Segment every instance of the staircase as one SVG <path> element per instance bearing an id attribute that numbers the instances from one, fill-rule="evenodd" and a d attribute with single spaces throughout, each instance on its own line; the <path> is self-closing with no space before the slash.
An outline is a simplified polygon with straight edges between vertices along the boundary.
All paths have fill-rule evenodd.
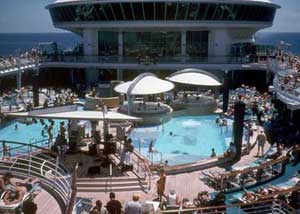
<path id="1" fill-rule="evenodd" d="M 126 177 L 98 178 L 78 178 L 76 184 L 78 193 L 79 192 L 116 192 L 135 191 L 144 191 L 144 186 L 147 186 L 147 181 L 133 176 L 124 176 Z"/>

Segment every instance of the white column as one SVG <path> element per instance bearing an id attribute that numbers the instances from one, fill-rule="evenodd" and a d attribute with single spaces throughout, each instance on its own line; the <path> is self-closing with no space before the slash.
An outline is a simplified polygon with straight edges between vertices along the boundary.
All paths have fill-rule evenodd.
<path id="1" fill-rule="evenodd" d="M 21 70 L 19 71 L 18 72 L 16 75 L 17 89 L 21 89 L 22 85 L 22 71 Z"/>
<path id="2" fill-rule="evenodd" d="M 227 29 L 214 29 L 209 32 L 209 56 L 226 56 L 230 55 L 230 51 L 232 40 L 230 34 Z"/>
<path id="3" fill-rule="evenodd" d="M 123 32 L 118 32 L 118 56 L 121 57 L 123 56 Z"/>
<path id="4" fill-rule="evenodd" d="M 186 31 L 181 31 L 181 56 L 186 56 Z"/>
<path id="5" fill-rule="evenodd" d="M 119 80 L 119 81 L 123 80 L 123 70 L 121 69 L 117 69 L 117 80 Z"/>
<path id="6" fill-rule="evenodd" d="M 98 54 L 98 31 L 95 29 L 84 29 L 83 32 L 83 37 L 84 55 L 87 56 L 97 56 Z"/>
<path id="7" fill-rule="evenodd" d="M 98 56 L 99 52 L 98 47 L 98 31 L 95 29 L 84 29 L 83 32 L 83 39 L 84 55 L 87 56 Z M 87 84 L 89 84 L 93 82 L 97 82 L 98 78 L 98 70 L 96 69 L 90 68 L 85 70 L 85 77 Z"/>

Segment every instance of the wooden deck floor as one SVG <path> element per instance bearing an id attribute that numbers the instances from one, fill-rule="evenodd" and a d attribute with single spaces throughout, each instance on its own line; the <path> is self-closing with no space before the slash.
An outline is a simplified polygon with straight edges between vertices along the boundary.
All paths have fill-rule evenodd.
<path id="1" fill-rule="evenodd" d="M 58 204 L 56 201 L 47 191 L 43 190 L 35 197 L 34 202 L 35 203 L 36 203 L 38 208 L 37 213 L 38 214 L 62 214 L 62 213 Z"/>
<path id="2" fill-rule="evenodd" d="M 206 190 L 207 192 L 215 191 L 209 187 L 202 181 L 199 179 L 202 175 L 202 170 L 192 172 L 166 176 L 167 177 L 165 194 L 168 194 L 172 189 L 177 191 L 176 192 L 180 199 L 186 198 L 191 201 L 197 196 L 198 192 Z M 94 204 L 96 200 L 101 200 L 105 205 L 109 199 L 109 193 L 79 193 L 77 197 L 82 197 L 91 198 Z M 152 200 L 157 197 L 156 190 L 156 181 L 158 180 L 158 176 L 153 176 L 152 188 L 149 193 L 139 192 L 141 196 L 141 201 Z M 239 162 L 234 166 L 242 166 L 254 161 L 259 158 L 256 157 L 257 151 L 257 145 L 255 145 L 249 155 L 243 156 Z M 117 199 L 124 203 L 125 202 L 131 199 L 133 192 L 119 192 L 115 194 L 117 195 Z M 211 172 L 220 172 L 224 171 L 224 168 L 214 167 L 212 168 L 206 169 Z M 269 144 L 266 144 L 265 148 L 265 152 L 269 149 Z M 251 140 L 252 144 L 256 138 L 256 134 Z"/>

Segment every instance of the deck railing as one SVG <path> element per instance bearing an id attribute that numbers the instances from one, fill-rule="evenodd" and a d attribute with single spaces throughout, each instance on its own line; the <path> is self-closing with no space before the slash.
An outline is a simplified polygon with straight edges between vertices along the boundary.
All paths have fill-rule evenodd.
<path id="1" fill-rule="evenodd" d="M 145 57 L 145 59 L 140 57 L 129 57 L 107 56 L 51 56 L 49 57 L 43 57 L 40 62 L 41 64 L 46 63 L 60 63 L 58 62 L 65 63 L 134 63 L 146 65 L 155 64 L 166 64 L 170 63 L 189 64 L 242 64 L 254 62 L 249 58 L 245 57 L 225 56 L 219 56 L 197 57 L 184 57 L 180 56 L 168 57 Z"/>
<path id="2" fill-rule="evenodd" d="M 296 214 L 297 212 L 296 210 L 287 204 L 279 200 L 274 199 L 272 200 L 267 200 L 259 201 L 251 203 L 243 204 L 237 204 L 222 206 L 216 206 L 197 208 L 190 208 L 174 210 L 164 210 L 159 213 L 166 214 L 171 214 L 169 213 L 176 214 L 221 214 L 227 213 L 234 214 L 245 214 L 243 213 L 252 214 L 264 214 L 268 213 L 277 214 Z"/>
<path id="3" fill-rule="evenodd" d="M 0 161 L 0 170 L 1 174 L 8 172 L 12 172 L 14 176 L 21 179 L 25 179 L 29 177 L 33 177 L 38 178 L 41 182 L 43 188 L 55 198 L 59 205 L 62 211 L 66 210 L 69 206 L 72 194 L 72 175 L 60 160 L 60 158 L 54 153 L 44 148 L 36 146 L 31 144 L 29 145 L 22 143 L 5 141 L 4 143 L 10 146 L 12 150 L 22 150 L 22 152 L 17 154 L 17 153 L 13 156 L 4 155 Z M 2 142 L 4 142 L 0 141 L 0 146 Z"/>
<path id="4" fill-rule="evenodd" d="M 147 160 L 136 152 L 137 151 L 133 151 L 131 154 L 130 160 L 133 165 L 133 172 L 137 175 L 141 182 L 140 182 L 145 191 L 147 191 L 151 190 L 151 188 L 152 182 L 151 184 L 152 176 L 152 172 L 151 172 L 149 164 Z M 121 142 L 119 142 L 119 148 L 117 149 L 117 153 L 121 156 L 122 151 L 124 144 Z M 146 188 L 143 184 L 142 180 L 147 181 L 147 185 Z"/>
<path id="5" fill-rule="evenodd" d="M 209 182 L 208 183 L 218 190 L 220 190 L 237 189 L 245 187 L 247 187 L 246 178 L 249 177 L 253 177 L 253 174 L 257 175 L 261 173 L 261 177 L 263 177 L 264 173 L 264 171 L 272 171 L 270 172 L 271 176 L 267 179 L 271 179 L 284 173 L 286 163 L 287 163 L 289 158 L 287 156 L 283 156 L 275 160 L 267 161 L 261 163 L 255 166 L 249 166 L 245 168 L 241 169 L 233 170 L 229 172 L 227 172 L 216 174 L 210 175 L 208 174 L 206 175 Z M 279 174 L 274 173 L 274 166 L 280 164 L 282 164 L 282 168 L 281 166 L 280 172 L 276 172 Z M 236 180 L 236 186 L 228 187 L 229 184 L 234 184 Z M 256 184 L 254 183 L 250 183 L 251 186 Z M 255 183 L 257 183 L 261 182 L 260 180 Z M 260 179 L 263 180 L 262 178 Z"/>

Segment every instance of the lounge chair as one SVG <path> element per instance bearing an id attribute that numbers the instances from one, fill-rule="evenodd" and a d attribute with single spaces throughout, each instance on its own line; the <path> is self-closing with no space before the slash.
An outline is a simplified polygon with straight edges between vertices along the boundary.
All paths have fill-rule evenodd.
<path id="1" fill-rule="evenodd" d="M 4 202 L 4 197 L 7 192 L 3 192 L 0 198 L 0 213 L 3 214 L 16 214 L 20 212 L 22 210 L 22 206 L 24 202 L 35 197 L 41 190 L 40 184 L 34 184 L 32 189 L 24 195 L 24 196 L 21 202 L 13 204 L 7 205 Z"/>

